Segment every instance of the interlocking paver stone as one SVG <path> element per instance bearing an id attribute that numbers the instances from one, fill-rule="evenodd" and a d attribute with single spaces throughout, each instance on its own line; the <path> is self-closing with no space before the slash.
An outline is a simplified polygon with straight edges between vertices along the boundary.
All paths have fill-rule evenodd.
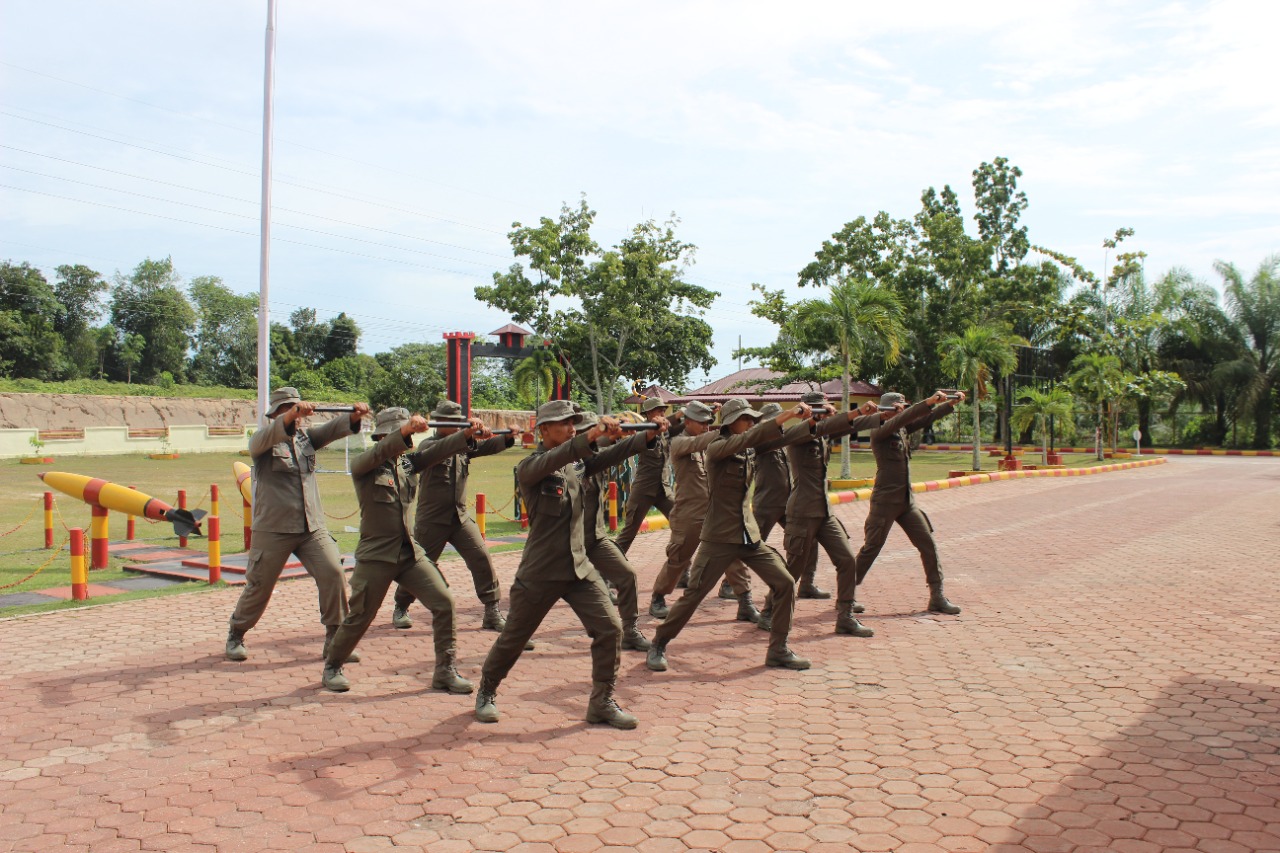
<path id="1" fill-rule="evenodd" d="M 875 639 L 835 637 L 832 602 L 800 600 L 791 642 L 814 666 L 803 674 L 763 668 L 766 635 L 733 619 L 736 604 L 711 598 L 669 650 L 670 671 L 651 674 L 639 654 L 624 652 L 618 697 L 642 722 L 631 732 L 583 723 L 589 684 L 588 640 L 568 608 L 555 608 L 499 692 L 500 723 L 475 724 L 472 699 L 430 691 L 432 651 L 424 611 L 410 631 L 391 629 L 389 601 L 362 644 L 351 691 L 337 696 L 321 689 L 314 585 L 308 580 L 284 582 L 251 640 L 248 662 L 228 663 L 220 653 L 235 589 L 0 621 L 8 684 L 0 712 L 0 835 L 7 849 L 214 850 L 669 851 L 1082 851 L 1227 853 L 1280 849 L 1280 680 L 1275 520 L 1280 511 L 1280 462 L 1186 457 L 1162 466 L 1084 478 L 1024 480 L 919 495 L 938 532 L 949 595 L 965 608 L 955 619 L 921 613 L 926 593 L 917 555 L 896 531 L 861 592 Z M 460 670 L 474 680 L 494 635 L 474 630 L 480 610 L 467 584 L 458 583 Z M 646 594 L 663 557 L 667 533 L 641 535 L 630 552 Z M 857 538 L 867 507 L 856 502 L 833 509 Z M 510 584 L 519 555 L 494 557 L 504 584 Z M 831 563 L 821 558 L 820 582 L 831 585 Z"/>

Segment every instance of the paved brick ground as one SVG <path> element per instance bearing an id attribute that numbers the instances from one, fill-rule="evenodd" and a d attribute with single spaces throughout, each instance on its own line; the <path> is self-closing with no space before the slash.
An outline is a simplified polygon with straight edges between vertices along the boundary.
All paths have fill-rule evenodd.
<path id="1" fill-rule="evenodd" d="M 386 610 L 362 647 L 366 662 L 349 668 L 355 688 L 341 696 L 320 690 L 314 587 L 306 579 L 282 586 L 241 665 L 222 660 L 221 642 L 236 590 L 137 602 L 0 622 L 6 681 L 0 712 L 0 850 L 261 850 L 612 851 L 1077 851 L 1238 853 L 1280 849 L 1280 672 L 1276 631 L 1280 468 L 1274 460 L 1180 459 L 1160 467 L 1087 478 L 1000 483 L 920 496 L 940 534 L 950 594 L 966 608 L 961 618 L 927 617 L 919 563 L 896 533 L 865 589 L 873 641 L 833 636 L 830 603 L 801 601 L 793 644 L 816 664 L 801 674 L 763 669 L 764 635 L 731 619 L 732 604 L 714 600 L 670 649 L 672 671 L 652 675 L 638 654 L 625 652 L 621 699 L 642 720 L 639 730 L 622 732 L 581 722 L 588 686 L 587 644 L 568 609 L 557 608 L 500 693 L 501 724 L 474 723 L 471 699 L 430 692 L 430 644 L 427 630 L 393 631 Z M 462 613 L 462 670 L 474 679 L 493 634 L 474 630 L 480 611 L 456 564 L 451 566 Z M 647 585 L 667 534 L 641 536 L 633 553 Z M 839 509 L 855 531 L 867 510 L 857 503 Z M 507 580 L 516 557 L 497 558 Z"/>

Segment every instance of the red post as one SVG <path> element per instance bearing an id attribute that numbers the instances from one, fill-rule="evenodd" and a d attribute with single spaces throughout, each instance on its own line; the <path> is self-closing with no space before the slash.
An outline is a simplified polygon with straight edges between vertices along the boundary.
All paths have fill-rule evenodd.
<path id="1" fill-rule="evenodd" d="M 617 513 L 618 505 L 618 492 L 616 480 L 608 482 L 608 508 L 609 530 L 616 533 L 618 525 L 618 517 Z"/>
<path id="2" fill-rule="evenodd" d="M 79 601 L 87 599 L 87 570 L 85 565 L 84 544 L 84 536 L 82 528 L 72 528 L 70 532 L 70 547 L 72 598 Z"/>
<path id="3" fill-rule="evenodd" d="M 485 494 L 481 493 L 477 493 L 476 498 L 476 517 L 481 539 L 483 542 L 486 537 L 487 511 Z"/>
<path id="4" fill-rule="evenodd" d="M 251 525 L 252 519 L 252 506 L 248 501 L 243 499 L 243 541 L 244 551 L 249 551 L 251 547 L 252 535 L 252 529 Z"/>
<path id="5" fill-rule="evenodd" d="M 221 579 L 221 554 L 220 531 L 220 517 L 212 514 L 207 520 L 209 584 L 217 584 Z"/>
<path id="6" fill-rule="evenodd" d="M 219 488 L 217 484 L 210 484 L 210 502 L 211 500 L 210 513 L 211 516 L 220 516 L 220 508 L 219 504 L 220 496 Z"/>
<path id="7" fill-rule="evenodd" d="M 46 491 L 43 496 L 44 508 L 44 524 L 45 548 L 49 549 L 53 548 L 54 537 L 53 532 L 53 514 L 54 502 L 53 493 Z"/>
<path id="8" fill-rule="evenodd" d="M 187 509 L 187 497 L 186 490 L 180 489 L 177 493 L 177 505 L 179 509 Z M 179 546 L 183 548 L 187 547 L 188 541 L 187 536 L 179 536 Z"/>
<path id="9" fill-rule="evenodd" d="M 525 506 L 523 501 L 521 501 L 520 523 L 522 530 L 527 530 L 529 525 L 527 509 Z"/>
<path id="10" fill-rule="evenodd" d="M 105 507 L 93 505 L 91 511 L 91 554 L 90 569 L 107 569 L 109 558 L 109 516 L 108 511 Z"/>
<path id="11" fill-rule="evenodd" d="M 136 534 L 136 520 L 134 516 L 130 515 L 127 517 L 126 532 L 126 541 L 134 541 Z M 132 490 L 136 490 L 136 486 L 129 486 L 128 488 Z"/>

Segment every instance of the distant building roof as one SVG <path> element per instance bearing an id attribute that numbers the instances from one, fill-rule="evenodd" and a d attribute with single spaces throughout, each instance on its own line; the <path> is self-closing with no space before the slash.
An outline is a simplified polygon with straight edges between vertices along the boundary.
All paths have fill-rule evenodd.
<path id="1" fill-rule="evenodd" d="M 842 392 L 840 379 L 833 379 L 816 386 L 807 382 L 793 382 L 778 388 L 766 388 L 760 387 L 770 380 L 781 377 L 781 373 L 763 368 L 746 368 L 682 395 L 678 395 L 656 384 L 644 389 L 643 396 L 633 395 L 625 399 L 625 404 L 636 405 L 646 398 L 657 397 L 671 404 L 684 404 L 693 400 L 722 403 L 739 396 L 757 402 L 791 402 L 799 400 L 801 394 L 820 389 L 830 401 L 840 401 Z M 853 378 L 850 383 L 850 396 L 857 398 L 878 398 L 882 392 L 878 385 Z"/>
<path id="2" fill-rule="evenodd" d="M 500 328 L 489 333 L 489 335 L 500 335 L 509 333 L 513 333 L 528 336 L 534 333 L 513 323 L 509 323 Z"/>

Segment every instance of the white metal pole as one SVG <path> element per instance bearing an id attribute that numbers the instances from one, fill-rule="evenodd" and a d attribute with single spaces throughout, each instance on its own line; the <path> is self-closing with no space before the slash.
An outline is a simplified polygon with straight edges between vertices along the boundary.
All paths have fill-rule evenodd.
<path id="1" fill-rule="evenodd" d="M 258 322 L 258 417 L 264 417 L 270 393 L 269 283 L 272 136 L 273 132 L 273 95 L 276 6 L 275 0 L 268 0 L 268 17 L 265 38 L 265 55 L 261 205 L 260 284 Z"/>

